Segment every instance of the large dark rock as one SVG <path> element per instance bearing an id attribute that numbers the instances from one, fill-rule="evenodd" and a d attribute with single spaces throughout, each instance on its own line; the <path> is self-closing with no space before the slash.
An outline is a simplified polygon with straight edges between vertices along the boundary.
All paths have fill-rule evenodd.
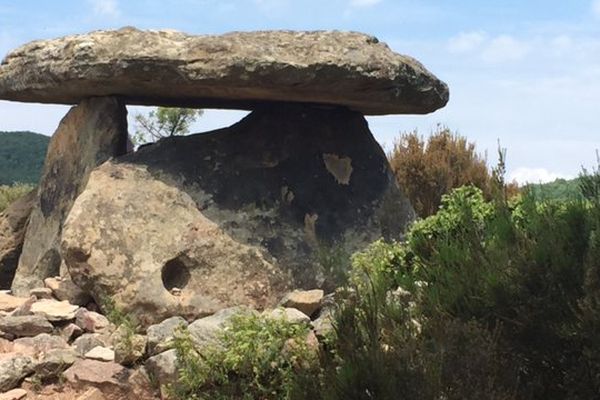
<path id="1" fill-rule="evenodd" d="M 365 114 L 419 114 L 432 112 L 446 104 L 449 95 L 447 86 L 413 58 L 395 53 L 374 37 L 360 33 L 332 31 L 299 32 L 287 31 L 236 32 L 217 36 L 193 36 L 173 31 L 142 31 L 131 27 L 115 31 L 100 31 L 50 40 L 32 42 L 10 53 L 0 67 L 0 99 L 19 101 L 74 104 L 88 97 L 122 95 L 131 104 L 168 105 L 252 109 L 261 104 L 282 101 L 342 105 Z"/>
<path id="2" fill-rule="evenodd" d="M 22 250 L 27 224 L 36 196 L 36 191 L 32 191 L 14 202 L 0 214 L 0 289 L 9 289 L 16 271 L 20 254 Z"/>
<path id="3" fill-rule="evenodd" d="M 134 313 L 144 324 L 151 324 L 173 315 L 182 315 L 189 319 L 208 314 L 230 305 L 245 304 L 258 308 L 273 306 L 291 287 L 312 288 L 326 285 L 332 272 L 323 268 L 323 257 L 329 254 L 349 254 L 382 236 L 398 239 L 414 215 L 409 202 L 397 187 L 384 153 L 369 131 L 366 121 L 360 114 L 340 108 L 319 108 L 297 105 L 282 105 L 258 109 L 231 127 L 207 133 L 166 139 L 104 164 L 93 171 L 86 188 L 77 199 L 64 226 L 62 249 L 71 276 L 76 283 L 99 299 L 109 294 L 125 311 Z"/>
<path id="4" fill-rule="evenodd" d="M 30 289 L 44 286 L 43 279 L 52 276 L 58 276 L 62 258 L 59 247 L 62 225 L 75 199 L 84 188 L 91 170 L 110 158 L 126 153 L 127 126 L 125 105 L 115 98 L 107 97 L 87 99 L 71 109 L 62 120 L 49 145 L 44 167 L 33 209 L 31 213 L 18 266 L 12 285 L 12 290 L 16 295 L 23 296 L 27 295 Z"/>

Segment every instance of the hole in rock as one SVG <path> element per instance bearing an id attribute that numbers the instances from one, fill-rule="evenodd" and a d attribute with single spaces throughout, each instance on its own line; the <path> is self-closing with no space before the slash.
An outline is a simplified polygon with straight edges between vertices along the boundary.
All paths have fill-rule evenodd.
<path id="1" fill-rule="evenodd" d="M 170 291 L 174 288 L 182 289 L 188 284 L 190 277 L 190 272 L 188 267 L 178 258 L 174 258 L 174 259 L 167 261 L 163 267 L 161 273 L 162 281 L 165 288 Z"/>
<path id="2" fill-rule="evenodd" d="M 128 112 L 129 142 L 128 140 L 129 151 L 137 150 L 139 147 L 158 142 L 161 138 L 169 135 L 169 122 L 163 124 L 157 120 L 157 113 L 158 107 L 148 106 L 127 106 Z M 198 109 L 199 113 L 192 119 L 184 134 L 189 135 L 189 134 L 204 133 L 223 128 L 229 127 L 244 118 L 250 112 L 246 111 L 215 109 Z"/>

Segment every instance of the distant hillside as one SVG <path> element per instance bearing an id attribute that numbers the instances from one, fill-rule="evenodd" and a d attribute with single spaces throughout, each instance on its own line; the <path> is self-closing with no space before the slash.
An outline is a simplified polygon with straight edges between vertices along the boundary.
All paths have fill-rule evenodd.
<path id="1" fill-rule="evenodd" d="M 0 132 L 0 185 L 9 185 L 16 182 L 36 184 L 39 179 L 44 161 L 50 137 L 31 132 Z"/>
<path id="2" fill-rule="evenodd" d="M 561 179 L 556 179 L 555 181 L 542 184 L 530 184 L 526 186 L 535 192 L 535 196 L 541 199 L 551 199 L 562 200 L 577 199 L 581 197 L 581 194 L 579 190 L 579 178 L 569 180 Z"/>

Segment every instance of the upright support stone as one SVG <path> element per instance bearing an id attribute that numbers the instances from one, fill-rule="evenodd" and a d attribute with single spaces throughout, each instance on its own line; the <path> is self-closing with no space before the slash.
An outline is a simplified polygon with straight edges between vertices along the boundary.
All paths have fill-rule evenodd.
<path id="1" fill-rule="evenodd" d="M 43 278 L 58 275 L 62 259 L 60 252 L 60 241 L 63 223 L 77 197 L 84 189 L 92 169 L 110 158 L 124 154 L 126 150 L 127 130 L 126 109 L 124 104 L 115 97 L 100 97 L 83 100 L 79 105 L 72 108 L 60 123 L 50 142 L 36 200 L 29 221 L 22 252 L 12 286 L 13 293 L 23 296 L 28 294 L 29 289 L 43 286 Z"/>
<path id="2" fill-rule="evenodd" d="M 0 215 L 0 289 L 6 289 L 10 288 L 18 263 L 19 257 L 21 253 L 27 224 L 36 195 L 34 190 L 14 202 L 5 210 Z"/>

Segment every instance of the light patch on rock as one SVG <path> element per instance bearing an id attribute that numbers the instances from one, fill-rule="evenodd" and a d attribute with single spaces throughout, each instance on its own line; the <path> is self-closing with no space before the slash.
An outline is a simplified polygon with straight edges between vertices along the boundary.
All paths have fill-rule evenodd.
<path id="1" fill-rule="evenodd" d="M 341 157 L 335 154 L 328 154 L 323 154 L 323 159 L 326 167 L 330 174 L 334 177 L 338 184 L 343 185 L 349 185 L 353 169 L 351 164 L 352 160 L 348 157 Z"/>

